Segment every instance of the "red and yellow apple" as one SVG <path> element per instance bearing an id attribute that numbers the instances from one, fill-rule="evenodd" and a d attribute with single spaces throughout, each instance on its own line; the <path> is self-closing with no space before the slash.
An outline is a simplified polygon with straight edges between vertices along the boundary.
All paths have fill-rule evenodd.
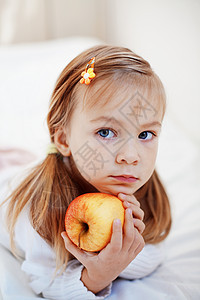
<path id="1" fill-rule="evenodd" d="M 114 219 L 120 219 L 123 227 L 124 221 L 124 208 L 120 199 L 115 196 L 109 194 L 101 193 L 86 193 L 88 194 L 83 194 L 74 199 L 70 204 L 66 212 L 65 219 L 65 229 L 71 241 L 80 248 L 86 251 L 96 252 L 102 250 L 109 242 L 111 238 L 112 232 L 112 224 Z"/>

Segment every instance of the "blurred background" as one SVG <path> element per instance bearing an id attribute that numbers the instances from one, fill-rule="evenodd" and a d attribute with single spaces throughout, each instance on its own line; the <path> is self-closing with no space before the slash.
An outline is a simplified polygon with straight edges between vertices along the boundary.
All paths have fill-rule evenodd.
<path id="1" fill-rule="evenodd" d="M 21 126 L 20 129 L 23 133 L 25 123 L 30 123 L 30 119 L 25 119 L 25 114 L 34 113 L 33 104 L 26 108 L 27 102 L 23 104 L 23 109 L 15 104 L 20 100 L 12 99 L 17 95 L 30 101 L 31 96 L 36 98 L 49 97 L 58 74 L 65 65 L 64 54 L 66 58 L 66 62 L 83 49 L 97 43 L 106 43 L 128 47 L 148 60 L 163 82 L 166 89 L 168 101 L 168 113 L 170 117 L 182 131 L 200 149 L 200 94 L 199 90 L 200 84 L 199 76 L 200 64 L 200 1 L 194 0 L 101 0 L 0 0 L 0 96 L 1 110 L 0 114 L 1 140 L 4 144 L 8 142 L 10 133 L 15 142 L 20 144 L 21 135 L 15 134 L 15 125 L 10 130 L 5 124 L 14 117 Z M 59 66 L 54 77 L 48 78 L 49 86 L 48 94 L 43 93 L 45 82 L 36 82 L 43 71 L 43 80 L 47 73 L 52 73 L 51 65 Z M 30 81 L 36 85 L 34 89 L 30 85 Z M 43 102 L 39 102 L 42 108 Z"/>

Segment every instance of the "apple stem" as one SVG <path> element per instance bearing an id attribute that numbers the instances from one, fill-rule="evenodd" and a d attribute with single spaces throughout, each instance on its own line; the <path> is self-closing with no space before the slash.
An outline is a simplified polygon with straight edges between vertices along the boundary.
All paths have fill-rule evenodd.
<path id="1" fill-rule="evenodd" d="M 80 232 L 78 239 L 78 246 L 80 249 L 80 243 L 81 233 L 83 232 Z"/>
<path id="2" fill-rule="evenodd" d="M 78 239 L 78 247 L 82 248 L 81 247 L 80 244 L 81 236 L 88 231 L 89 227 L 88 224 L 83 222 L 82 225 L 83 225 L 82 229 L 83 228 L 79 234 Z"/>

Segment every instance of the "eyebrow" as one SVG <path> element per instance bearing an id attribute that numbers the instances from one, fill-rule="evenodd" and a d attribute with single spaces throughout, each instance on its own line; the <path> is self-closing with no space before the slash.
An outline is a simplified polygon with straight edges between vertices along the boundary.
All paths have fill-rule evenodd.
<path id="1" fill-rule="evenodd" d="M 146 127 L 157 126 L 161 127 L 163 125 L 161 123 L 157 121 L 152 121 L 154 122 L 144 123 L 146 124 L 141 124 L 141 127 Z"/>
<path id="2" fill-rule="evenodd" d="M 112 121 L 119 124 L 120 126 L 121 124 L 121 122 L 117 120 L 117 119 L 113 117 L 108 117 L 102 116 L 95 119 L 89 121 L 93 123 L 93 122 L 97 122 L 102 121 L 108 122 Z M 158 126 L 160 127 L 163 125 L 159 122 L 157 121 L 153 121 L 148 123 L 142 124 L 139 125 L 142 127 Z"/>
<path id="3" fill-rule="evenodd" d="M 106 121 L 107 122 L 112 121 L 119 124 L 121 123 L 116 119 L 113 117 L 108 117 L 102 116 L 95 119 L 89 121 L 91 122 L 94 123 L 92 122 Z"/>

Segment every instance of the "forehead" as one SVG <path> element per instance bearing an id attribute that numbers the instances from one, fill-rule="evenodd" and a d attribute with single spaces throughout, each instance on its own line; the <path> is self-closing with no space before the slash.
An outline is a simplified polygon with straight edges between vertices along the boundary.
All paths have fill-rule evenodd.
<path id="1" fill-rule="evenodd" d="M 96 116 L 109 115 L 117 117 L 130 118 L 130 117 L 135 118 L 145 117 L 147 121 L 148 120 L 153 120 L 157 118 L 161 121 L 165 110 L 164 95 L 160 94 L 158 89 L 147 83 L 146 85 L 140 81 L 137 85 L 137 82 L 133 80 L 124 81 L 126 80 L 106 81 L 102 82 L 94 81 L 92 86 L 88 86 L 83 89 L 82 93 L 82 97 L 80 97 L 84 100 L 79 102 L 79 111 L 90 116 Z"/>

